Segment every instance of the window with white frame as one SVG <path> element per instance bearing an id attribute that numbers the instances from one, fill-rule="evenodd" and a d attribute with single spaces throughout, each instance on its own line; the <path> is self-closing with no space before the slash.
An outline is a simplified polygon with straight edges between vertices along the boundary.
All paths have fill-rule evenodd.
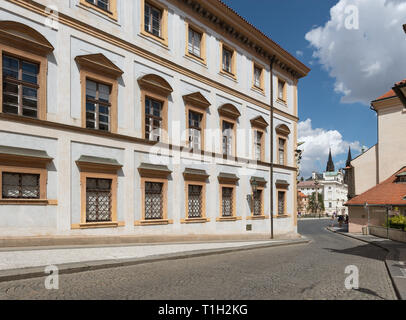
<path id="1" fill-rule="evenodd" d="M 255 141 L 254 140 L 255 152 L 255 159 L 259 161 L 261 160 L 262 146 L 262 139 L 263 133 L 257 130 L 254 131 L 254 135 Z"/>
<path id="2" fill-rule="evenodd" d="M 229 73 L 233 73 L 232 67 L 233 51 L 228 49 L 223 46 L 222 59 L 222 69 L 227 72 Z"/>
<path id="3" fill-rule="evenodd" d="M 259 67 L 255 65 L 254 68 L 254 86 L 258 88 L 262 88 L 262 68 Z"/>
<path id="4" fill-rule="evenodd" d="M 285 146 L 286 142 L 285 139 L 279 138 L 278 141 L 279 141 L 278 143 L 279 163 L 281 165 L 285 165 Z"/>
<path id="5" fill-rule="evenodd" d="M 110 106 L 111 108 L 110 97 L 111 87 L 107 85 L 90 80 L 86 80 L 86 128 L 88 128 L 106 131 L 110 131 Z"/>
<path id="6" fill-rule="evenodd" d="M 195 31 L 193 28 L 189 27 L 188 34 L 188 52 L 193 55 L 197 57 L 201 58 L 201 49 L 202 33 Z"/>
<path id="7" fill-rule="evenodd" d="M 163 121 L 162 114 L 162 102 L 153 99 L 146 96 L 145 101 L 145 138 L 149 140 L 156 141 L 160 141 L 161 137 L 162 119 Z"/>
<path id="8" fill-rule="evenodd" d="M 158 8 L 157 8 L 146 2 L 145 1 L 144 18 L 144 24 L 145 31 L 146 31 L 158 37 L 162 37 L 162 11 Z"/>
<path id="9" fill-rule="evenodd" d="M 233 130 L 234 126 L 232 123 L 225 121 L 223 121 L 222 126 L 222 134 L 223 150 L 223 154 L 226 155 L 232 155 L 233 134 Z"/>
<path id="10" fill-rule="evenodd" d="M 201 148 L 201 133 L 202 129 L 201 127 L 201 123 L 203 116 L 202 114 L 194 111 L 189 110 L 188 120 L 189 130 L 189 147 L 195 149 L 193 150 L 197 150 Z"/>
<path id="11" fill-rule="evenodd" d="M 284 81 L 279 79 L 278 82 L 278 98 L 283 101 L 285 101 L 285 85 L 286 85 Z"/>

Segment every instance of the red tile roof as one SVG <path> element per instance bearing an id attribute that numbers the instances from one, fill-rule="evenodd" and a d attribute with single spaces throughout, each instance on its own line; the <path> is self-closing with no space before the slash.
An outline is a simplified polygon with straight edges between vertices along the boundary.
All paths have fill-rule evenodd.
<path id="1" fill-rule="evenodd" d="M 406 196 L 406 183 L 396 183 L 397 175 L 401 173 L 406 172 L 406 166 L 405 166 L 386 180 L 358 196 L 355 197 L 345 204 L 349 206 L 354 205 L 364 205 L 366 201 L 369 205 L 406 205 L 406 200 L 402 199 Z"/>
<path id="2" fill-rule="evenodd" d="M 396 94 L 391 88 L 391 90 L 387 92 L 383 95 L 379 97 L 376 99 L 374 100 L 376 101 L 396 96 Z M 395 84 L 395 86 L 400 86 L 398 85 L 404 84 L 406 83 L 406 79 L 405 79 L 401 81 L 400 81 Z"/>
<path id="3" fill-rule="evenodd" d="M 307 196 L 300 191 L 298 191 L 298 196 L 302 198 L 306 198 L 309 196 Z"/>

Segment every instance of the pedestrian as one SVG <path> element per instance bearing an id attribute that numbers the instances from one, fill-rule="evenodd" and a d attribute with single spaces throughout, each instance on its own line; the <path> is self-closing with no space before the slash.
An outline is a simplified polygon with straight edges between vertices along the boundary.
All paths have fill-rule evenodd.
<path id="1" fill-rule="evenodd" d="M 335 214 L 333 214 L 331 218 L 331 227 L 334 227 L 335 219 Z"/>

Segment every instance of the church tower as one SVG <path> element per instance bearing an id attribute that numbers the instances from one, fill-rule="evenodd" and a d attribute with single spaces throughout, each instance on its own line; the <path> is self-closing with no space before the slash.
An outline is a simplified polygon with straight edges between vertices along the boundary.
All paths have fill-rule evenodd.
<path id="1" fill-rule="evenodd" d="M 330 148 L 329 152 L 329 156 L 326 169 L 326 172 L 335 172 L 335 167 L 332 159 L 331 148 Z"/>

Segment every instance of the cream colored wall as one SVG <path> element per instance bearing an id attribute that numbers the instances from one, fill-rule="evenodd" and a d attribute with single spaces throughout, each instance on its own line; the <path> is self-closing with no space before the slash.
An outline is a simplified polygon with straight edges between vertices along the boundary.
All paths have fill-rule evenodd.
<path id="1" fill-rule="evenodd" d="M 354 159 L 351 163 L 354 168 L 355 193 L 357 195 L 359 195 L 373 187 L 377 184 L 377 165 L 376 156 L 377 146 L 374 146 L 358 157 Z"/>
<path id="2" fill-rule="evenodd" d="M 401 168 L 406 165 L 406 136 L 404 133 L 404 128 L 406 128 L 406 109 L 399 102 L 398 106 L 382 109 L 378 111 L 378 124 L 379 146 L 379 182 L 386 180 L 388 178 Z"/>

